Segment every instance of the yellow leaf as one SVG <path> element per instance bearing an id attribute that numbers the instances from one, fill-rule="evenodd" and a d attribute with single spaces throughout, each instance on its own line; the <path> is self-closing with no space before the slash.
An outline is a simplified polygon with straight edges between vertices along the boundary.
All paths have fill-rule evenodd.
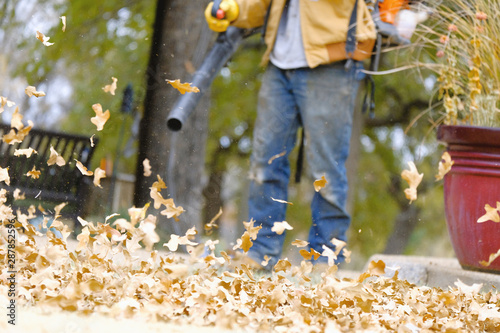
<path id="1" fill-rule="evenodd" d="M 54 44 L 47 41 L 51 38 L 49 37 L 47 37 L 42 33 L 38 31 L 36 31 L 36 38 L 42 42 L 44 46 L 50 46 Z"/>
<path id="2" fill-rule="evenodd" d="M 318 192 L 328 183 L 324 175 L 320 178 L 322 179 L 315 180 L 313 184 L 314 186 L 315 191 Z"/>
<path id="3" fill-rule="evenodd" d="M 106 175 L 105 170 L 102 169 L 98 167 L 98 168 L 95 169 L 93 183 L 96 187 L 98 187 L 102 188 L 100 181 L 101 179 L 106 177 Z"/>
<path id="4" fill-rule="evenodd" d="M 93 174 L 93 172 L 88 170 L 81 162 L 76 159 L 75 158 L 77 168 L 79 169 L 82 174 L 88 176 L 92 176 Z"/>
<path id="5" fill-rule="evenodd" d="M 492 207 L 488 204 L 486 204 L 484 208 L 486 212 L 486 214 L 485 214 L 478 219 L 477 223 L 487 222 L 486 221 L 500 222 L 500 217 L 499 213 L 500 209 L 500 202 L 497 202 L 497 207 L 495 208 Z"/>
<path id="6" fill-rule="evenodd" d="M 52 145 L 50 148 L 50 155 L 48 160 L 47 163 L 50 166 L 54 164 L 57 164 L 58 166 L 62 166 L 66 164 L 66 163 L 63 157 L 59 155 Z"/>
<path id="7" fill-rule="evenodd" d="M 408 162 L 409 170 L 402 170 L 401 177 L 408 182 L 409 188 L 404 191 L 406 198 L 412 202 L 417 199 L 417 188 L 423 178 L 423 174 L 419 174 L 417 169 L 414 163 L 412 161 Z"/>
<path id="8" fill-rule="evenodd" d="M 435 175 L 436 180 L 439 180 L 443 179 L 446 174 L 450 171 L 452 166 L 455 162 L 451 160 L 451 156 L 448 152 L 444 152 L 439 163 L 438 169 L 438 173 L 439 174 Z"/>
<path id="9" fill-rule="evenodd" d="M 41 171 L 35 169 L 35 166 L 33 166 L 32 170 L 26 173 L 28 174 L 25 174 L 29 177 L 30 177 L 34 179 L 38 179 L 41 174 Z"/>
<path id="10" fill-rule="evenodd" d="M 284 221 L 282 222 L 274 222 L 273 226 L 271 229 L 271 230 L 279 235 L 284 234 L 282 233 L 286 230 L 293 230 L 293 227 L 288 224 L 288 222 Z"/>
<path id="11" fill-rule="evenodd" d="M 500 248 L 496 253 L 490 254 L 489 259 L 486 263 L 486 261 L 480 261 L 480 263 L 481 265 L 486 267 L 490 265 L 493 261 L 499 257 L 500 257 Z"/>
<path id="12" fill-rule="evenodd" d="M 179 79 L 175 80 L 167 80 L 169 79 L 165 80 L 182 94 L 184 94 L 187 92 L 193 92 L 198 93 L 200 90 L 196 87 L 192 87 L 190 83 L 180 83 L 180 81 Z"/>
<path id="13" fill-rule="evenodd" d="M 108 85 L 106 85 L 102 88 L 104 92 L 108 92 L 112 95 L 115 95 L 115 92 L 117 88 L 117 78 L 113 77 L 112 78 L 112 84 Z"/>
<path id="14" fill-rule="evenodd" d="M 91 118 L 91 122 L 95 125 L 96 125 L 98 131 L 102 130 L 104 125 L 110 117 L 110 113 L 108 109 L 104 112 L 103 113 L 102 107 L 99 103 L 95 103 L 97 104 L 92 105 L 92 107 L 96 114 L 96 116 Z"/>
<path id="15" fill-rule="evenodd" d="M 35 86 L 29 86 L 25 88 L 25 93 L 30 97 L 34 96 L 38 98 L 38 97 L 42 97 L 47 95 L 42 91 L 37 91 Z"/>

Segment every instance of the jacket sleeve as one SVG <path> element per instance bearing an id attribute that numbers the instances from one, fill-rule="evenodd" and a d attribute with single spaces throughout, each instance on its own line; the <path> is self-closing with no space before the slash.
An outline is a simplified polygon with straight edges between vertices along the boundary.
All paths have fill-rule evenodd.
<path id="1" fill-rule="evenodd" d="M 268 7 L 270 4 L 271 0 L 236 0 L 239 7 L 239 17 L 231 24 L 234 26 L 247 29 L 261 27 L 264 23 L 264 22 Z"/>

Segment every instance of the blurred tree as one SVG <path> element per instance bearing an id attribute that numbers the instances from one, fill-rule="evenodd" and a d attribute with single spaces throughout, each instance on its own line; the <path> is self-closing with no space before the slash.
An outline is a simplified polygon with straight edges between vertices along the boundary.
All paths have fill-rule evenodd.
<path id="1" fill-rule="evenodd" d="M 208 112 L 207 95 L 203 98 L 180 132 L 170 132 L 166 126 L 166 119 L 180 93 L 167 84 L 165 80 L 179 79 L 183 82 L 189 82 L 195 68 L 200 65 L 211 41 L 215 35 L 206 26 L 203 19 L 204 5 L 207 1 L 202 2 L 193 0 L 158 0 L 150 55 L 147 71 L 147 89 L 144 107 L 144 113 L 141 122 L 139 142 L 139 152 L 136 169 L 136 186 L 134 200 L 135 205 L 142 206 L 150 201 L 149 188 L 155 180 L 144 176 L 142 163 L 144 159 L 149 158 L 153 172 L 166 180 L 168 194 L 173 198 L 176 205 L 184 207 L 185 211 L 180 218 L 180 223 L 160 223 L 159 228 L 164 234 L 169 233 L 184 234 L 186 230 L 194 225 L 200 231 L 201 223 L 203 178 Z"/>

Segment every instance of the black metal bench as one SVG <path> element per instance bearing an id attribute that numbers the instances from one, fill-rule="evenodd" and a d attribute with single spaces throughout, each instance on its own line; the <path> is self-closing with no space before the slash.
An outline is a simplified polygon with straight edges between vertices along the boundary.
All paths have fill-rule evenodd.
<path id="1" fill-rule="evenodd" d="M 90 161 L 97 143 L 95 138 L 93 148 L 89 136 L 75 135 L 33 128 L 21 143 L 9 144 L 0 139 L 0 167 L 8 169 L 10 180 L 9 186 L 4 182 L 0 182 L 0 187 L 9 190 L 9 199 L 13 194 L 14 190 L 19 189 L 21 193 L 25 195 L 26 200 L 15 201 L 9 200 L 13 206 L 19 206 L 37 203 L 47 203 L 56 204 L 64 202 L 69 203 L 69 215 L 78 216 L 83 209 L 88 186 L 92 185 L 93 177 L 84 176 L 76 166 L 75 158 L 87 168 L 90 169 Z M 51 145 L 67 163 L 63 166 L 49 165 L 47 163 L 50 156 L 50 149 Z M 13 155 L 16 149 L 26 149 L 33 148 L 37 153 L 28 158 L 22 155 L 18 156 Z M 0 123 L 0 138 L 11 131 L 10 125 Z M 26 175 L 34 167 L 42 173 L 37 180 Z M 64 211 L 68 212 L 65 207 Z"/>

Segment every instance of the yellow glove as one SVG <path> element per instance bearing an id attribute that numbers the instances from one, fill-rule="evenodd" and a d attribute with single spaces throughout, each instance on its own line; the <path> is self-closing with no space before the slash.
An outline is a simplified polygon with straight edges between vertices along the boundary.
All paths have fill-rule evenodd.
<path id="1" fill-rule="evenodd" d="M 239 8 L 235 0 L 224 0 L 220 3 L 219 10 L 217 14 L 218 18 L 212 16 L 213 1 L 209 3 L 205 11 L 205 17 L 208 25 L 210 29 L 217 32 L 221 32 L 226 31 L 228 27 L 232 21 L 236 20 L 239 14 Z"/>

